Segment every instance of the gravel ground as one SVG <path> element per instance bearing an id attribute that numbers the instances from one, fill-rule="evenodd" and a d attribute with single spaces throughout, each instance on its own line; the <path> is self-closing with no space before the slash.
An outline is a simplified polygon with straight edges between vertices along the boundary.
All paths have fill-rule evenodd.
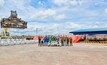
<path id="1" fill-rule="evenodd" d="M 105 44 L 106 45 L 100 44 L 75 44 L 72 46 L 56 47 L 38 47 L 37 44 L 26 44 L 24 45 L 7 46 L 1 46 L 0 49 L 0 65 L 107 65 L 107 45 Z"/>

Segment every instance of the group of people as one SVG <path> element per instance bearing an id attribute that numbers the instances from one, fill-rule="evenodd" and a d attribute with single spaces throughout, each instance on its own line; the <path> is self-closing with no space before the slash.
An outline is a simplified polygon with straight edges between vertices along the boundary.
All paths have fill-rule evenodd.
<path id="1" fill-rule="evenodd" d="M 42 37 L 38 36 L 38 46 L 72 46 L 72 38 L 70 36 L 69 38 L 67 37 L 53 36 L 48 36 Z"/>

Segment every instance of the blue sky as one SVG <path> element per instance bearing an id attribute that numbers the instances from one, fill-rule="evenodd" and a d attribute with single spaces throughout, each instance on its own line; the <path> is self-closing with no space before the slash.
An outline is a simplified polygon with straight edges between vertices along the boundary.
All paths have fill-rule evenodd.
<path id="1" fill-rule="evenodd" d="M 107 0 L 0 0 L 0 19 L 4 17 L 8 17 L 10 14 L 10 10 L 16 10 L 18 14 L 18 18 L 19 17 L 28 22 L 28 29 L 22 30 L 19 31 L 21 32 L 17 32 L 17 29 L 10 29 L 10 32 L 16 34 L 16 35 L 19 34 L 33 35 L 40 34 L 44 35 L 45 34 L 67 34 L 72 30 L 87 28 L 107 28 Z M 38 33 L 36 33 L 36 30 L 38 30 Z M 2 32 L 2 29 L 1 30 Z"/>

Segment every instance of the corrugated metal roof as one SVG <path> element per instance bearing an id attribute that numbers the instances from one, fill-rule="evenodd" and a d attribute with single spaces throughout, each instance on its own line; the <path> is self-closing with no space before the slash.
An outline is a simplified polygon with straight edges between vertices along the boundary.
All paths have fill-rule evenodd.
<path id="1" fill-rule="evenodd" d="M 82 29 L 71 31 L 72 32 L 90 32 L 97 31 L 95 32 L 100 31 L 107 31 L 107 28 L 95 28 L 91 29 Z"/>

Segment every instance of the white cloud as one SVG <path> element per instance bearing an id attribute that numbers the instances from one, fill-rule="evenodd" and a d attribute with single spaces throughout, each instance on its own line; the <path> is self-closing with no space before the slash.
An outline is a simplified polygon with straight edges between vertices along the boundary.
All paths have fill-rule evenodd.
<path id="1" fill-rule="evenodd" d="M 75 29 L 77 29 L 81 28 L 81 26 L 75 23 L 71 22 L 59 23 L 61 24 L 57 23 L 50 23 L 48 24 L 35 22 L 31 22 L 29 23 L 28 24 L 28 28 L 24 30 L 18 30 L 20 29 L 16 30 L 18 29 L 14 30 L 11 30 L 10 28 L 10 32 L 14 32 L 12 33 L 17 34 L 19 33 L 21 35 L 25 34 L 26 35 L 36 35 L 36 34 L 40 35 L 44 35 L 53 34 L 51 35 L 57 34 L 61 34 L 59 35 L 65 34 L 69 34 L 69 32 Z M 68 26 L 68 24 L 69 24 L 69 25 Z"/>
<path id="2" fill-rule="evenodd" d="M 2 6 L 0 10 L 0 18 L 1 16 L 5 16 L 6 17 L 9 16 L 10 10 L 16 10 L 18 13 L 19 14 L 19 17 L 22 16 L 22 18 L 24 18 L 24 19 L 28 19 L 27 17 L 31 15 L 31 13 L 34 13 L 33 11 L 36 11 L 36 9 L 34 7 L 30 6 L 30 0 L 4 0 L 5 5 Z M 2 2 L 2 0 L 1 1 L 0 3 Z M 31 11 L 32 11 L 32 12 Z M 5 13 L 4 13 L 5 12 Z M 26 15 L 26 16 L 25 16 Z"/>
<path id="3" fill-rule="evenodd" d="M 107 28 L 107 24 L 106 26 L 107 22 L 98 21 L 96 22 L 84 23 L 82 23 L 80 24 L 82 29 L 86 29 L 97 28 Z"/>
<path id="4" fill-rule="evenodd" d="M 56 20 L 61 20 L 66 18 L 67 17 L 63 14 L 55 16 Z"/>
<path id="5" fill-rule="evenodd" d="M 53 0 L 53 2 L 57 5 L 61 6 L 62 5 L 67 5 L 68 1 L 69 0 Z"/>
<path id="6" fill-rule="evenodd" d="M 79 0 L 53 0 L 53 3 L 59 6 L 75 6 L 80 5 L 84 2 L 83 1 Z"/>
<path id="7" fill-rule="evenodd" d="M 33 22 L 29 22 L 28 24 L 28 28 L 23 30 L 24 29 L 8 29 L 11 31 L 9 32 L 15 35 L 49 35 L 49 34 L 53 35 L 58 34 L 62 35 L 65 34 L 65 35 L 69 34 L 69 32 L 74 30 L 81 29 L 85 29 L 90 28 L 88 29 L 93 28 L 107 28 L 107 25 L 103 23 L 99 22 L 94 22 L 97 24 L 90 24 L 92 23 L 88 24 L 84 24 L 80 23 L 82 24 L 78 23 L 70 22 L 56 23 L 51 23 L 45 24 L 47 23 Z"/>
<path id="8" fill-rule="evenodd" d="M 107 8 L 105 8 L 105 13 L 107 13 Z"/>
<path id="9" fill-rule="evenodd" d="M 80 29 L 81 27 L 81 25 L 73 22 L 66 22 L 67 28 L 72 29 Z"/>
<path id="10" fill-rule="evenodd" d="M 46 9 L 48 10 L 43 10 L 39 11 L 31 16 L 31 19 L 47 19 L 51 17 L 54 17 L 56 15 L 56 11 L 52 9 Z"/>
<path id="11" fill-rule="evenodd" d="M 46 9 L 48 10 L 44 9 L 46 10 L 41 10 L 37 12 L 36 13 L 31 15 L 30 19 L 37 20 L 47 20 L 51 19 L 56 20 L 62 20 L 66 18 L 66 15 L 64 14 L 62 14 L 62 12 L 58 10 L 52 9 Z"/>
<path id="12" fill-rule="evenodd" d="M 4 4 L 5 3 L 4 0 L 0 0 L 0 9 Z"/>

